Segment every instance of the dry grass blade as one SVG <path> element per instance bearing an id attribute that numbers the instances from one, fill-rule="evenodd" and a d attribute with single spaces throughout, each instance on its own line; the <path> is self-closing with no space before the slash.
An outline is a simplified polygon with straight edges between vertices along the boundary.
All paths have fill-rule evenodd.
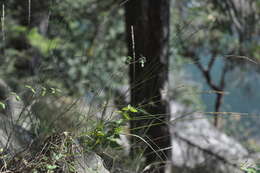
<path id="1" fill-rule="evenodd" d="M 257 62 L 250 58 L 246 56 L 232 55 L 226 55 L 223 57 L 228 58 L 244 59 L 247 60 L 255 64 L 259 64 Z"/>
<path id="2" fill-rule="evenodd" d="M 2 33 L 2 38 L 4 44 L 5 41 L 5 6 L 6 5 L 2 4 L 2 14 L 1 19 Z"/>
<path id="3" fill-rule="evenodd" d="M 158 153 L 146 140 L 139 136 L 134 134 L 121 134 L 123 135 L 135 137 L 141 140 L 155 153 L 156 153 L 156 154 L 158 157 L 159 158 L 163 161 L 164 160 L 160 155 L 159 153 L 158 155 Z"/>

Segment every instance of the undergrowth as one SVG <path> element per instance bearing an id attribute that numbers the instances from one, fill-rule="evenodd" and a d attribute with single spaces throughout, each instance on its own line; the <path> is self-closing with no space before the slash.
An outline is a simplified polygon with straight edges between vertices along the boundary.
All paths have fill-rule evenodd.
<path id="1" fill-rule="evenodd" d="M 134 158 L 130 158 L 125 154 L 126 148 L 122 143 L 127 141 L 121 141 L 122 136 L 131 136 L 126 130 L 127 122 L 132 119 L 131 114 L 141 111 L 129 105 L 124 106 L 120 109 L 113 108 L 109 114 L 104 112 L 110 105 L 106 105 L 96 110 L 90 110 L 94 108 L 86 105 L 86 102 L 81 99 L 74 99 L 68 96 L 62 96 L 62 90 L 54 87 L 47 87 L 31 85 L 25 85 L 24 89 L 26 92 L 28 105 L 24 105 L 24 110 L 30 109 L 30 111 L 25 111 L 20 113 L 19 121 L 23 122 L 22 120 L 28 118 L 28 116 L 35 116 L 32 122 L 31 130 L 34 134 L 32 143 L 21 151 L 13 155 L 4 148 L 0 150 L 0 172 L 11 173 L 27 172 L 34 173 L 46 173 L 66 172 L 71 173 L 76 172 L 77 162 L 79 158 L 87 154 L 92 153 L 98 154 L 103 160 L 104 166 L 112 172 L 127 172 L 127 169 L 134 169 L 135 172 L 142 168 L 142 153 Z M 21 102 L 24 96 L 17 93 L 11 92 L 11 94 L 16 100 Z M 8 109 L 8 103 L 6 100 L 0 103 L 2 110 Z M 122 165 L 126 165 L 123 169 Z"/>

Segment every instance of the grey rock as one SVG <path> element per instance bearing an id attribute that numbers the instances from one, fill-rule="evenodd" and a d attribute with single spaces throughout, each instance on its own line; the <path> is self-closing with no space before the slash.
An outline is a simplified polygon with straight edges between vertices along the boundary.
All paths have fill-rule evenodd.
<path id="1" fill-rule="evenodd" d="M 5 115 L 0 114 L 0 148 L 4 148 L 9 152 L 7 153 L 13 154 L 17 153 L 23 150 L 29 146 L 33 141 L 33 137 L 30 132 L 18 125 L 13 124 L 9 119 L 4 116 Z"/>
<path id="2" fill-rule="evenodd" d="M 217 129 L 208 121 L 206 116 L 201 113 L 194 112 L 175 102 L 171 101 L 170 105 L 171 111 L 171 124 L 172 146 L 172 155 L 173 173 L 210 173 L 238 173 L 242 172 L 239 168 L 241 164 L 248 162 L 254 162 L 249 157 L 248 151 L 238 142 Z"/>
<path id="3" fill-rule="evenodd" d="M 101 157 L 94 153 L 89 152 L 82 155 L 76 159 L 76 169 L 78 173 L 109 173 L 109 172 L 104 166 L 103 161 Z"/>
<path id="4" fill-rule="evenodd" d="M 35 121 L 35 119 L 32 115 L 31 111 L 30 110 L 31 105 L 25 106 L 25 103 L 24 105 L 23 101 L 17 99 L 15 95 L 11 91 L 10 87 L 1 79 L 0 80 L 0 101 L 6 105 L 6 109 L 0 108 L 0 118 L 3 117 L 9 118 L 8 119 L 8 120 L 13 122 L 13 124 L 19 125 L 25 129 L 28 130 L 30 130 L 32 123 L 32 121 Z"/>
<path id="5" fill-rule="evenodd" d="M 12 95 L 9 87 L 4 81 L 0 79 L 0 101 L 6 103 L 6 108 L 1 110 L 0 115 L 0 149 L 4 149 L 5 152 L 14 156 L 19 153 L 21 153 L 31 145 L 34 141 L 33 135 L 30 132 L 31 126 L 35 117 L 31 112 L 31 105 L 27 106 L 21 101 L 16 99 L 14 95 Z M 104 166 L 102 158 L 98 155 L 96 153 L 92 152 L 85 153 L 81 147 L 77 145 L 74 153 L 77 153 L 74 160 L 76 171 L 78 173 L 110 173 Z"/>
<path id="6" fill-rule="evenodd" d="M 74 160 L 75 166 L 74 166 L 77 173 L 109 173 L 109 172 L 104 165 L 105 165 L 103 159 L 97 154 L 93 152 L 84 152 L 82 148 L 78 143 L 77 141 L 74 141 L 74 153 L 79 153 L 75 155 L 74 156 Z"/>

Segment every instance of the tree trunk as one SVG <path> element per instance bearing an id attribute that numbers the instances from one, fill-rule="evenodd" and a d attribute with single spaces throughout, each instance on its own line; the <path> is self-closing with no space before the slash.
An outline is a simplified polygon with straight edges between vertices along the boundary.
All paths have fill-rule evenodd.
<path id="1" fill-rule="evenodd" d="M 131 133 L 136 134 L 144 138 L 153 148 L 147 146 L 145 150 L 146 163 L 149 164 L 160 161 L 164 162 L 168 159 L 170 151 L 168 147 L 170 147 L 170 138 L 168 125 L 169 115 L 169 109 L 167 95 L 168 72 L 169 44 L 169 28 L 170 4 L 169 0 L 131 0 L 126 3 L 125 11 L 127 40 L 129 55 L 132 59 L 129 70 L 131 93 L 131 105 L 145 110 L 149 115 L 153 115 L 151 118 L 143 120 L 132 120 L 130 124 L 131 128 Z M 144 115 L 138 114 L 132 115 L 136 118 Z M 162 164 L 162 168 L 157 172 L 164 172 L 164 167 Z M 144 67 L 140 62 L 145 59 Z M 132 141 L 134 145 L 138 142 L 133 139 Z M 132 153 L 136 152 L 136 149 L 132 149 Z M 155 149 L 158 152 L 154 152 Z"/>

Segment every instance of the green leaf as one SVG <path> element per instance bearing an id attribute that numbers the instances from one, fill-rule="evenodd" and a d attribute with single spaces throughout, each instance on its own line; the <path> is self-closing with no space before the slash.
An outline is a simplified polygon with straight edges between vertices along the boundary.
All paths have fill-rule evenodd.
<path id="1" fill-rule="evenodd" d="M 105 136 L 104 132 L 103 132 L 99 130 L 96 132 L 97 137 L 98 136 Z"/>
<path id="2" fill-rule="evenodd" d="M 57 93 L 56 92 L 55 88 L 51 88 L 51 93 L 53 94 Z"/>
<path id="3" fill-rule="evenodd" d="M 116 120 L 115 123 L 118 125 L 122 125 L 124 122 L 124 120 L 122 119 L 118 119 L 120 120 Z"/>
<path id="4" fill-rule="evenodd" d="M 56 165 L 48 165 L 50 164 L 46 165 L 47 169 L 50 170 L 56 169 L 58 166 Z"/>
<path id="5" fill-rule="evenodd" d="M 6 105 L 2 102 L 0 100 L 0 107 L 2 107 L 2 109 L 6 109 Z"/>
<path id="6" fill-rule="evenodd" d="M 130 105 L 128 105 L 128 109 L 129 111 L 135 113 L 139 111 Z"/>
<path id="7" fill-rule="evenodd" d="M 138 110 L 130 105 L 128 105 L 128 106 L 121 109 L 124 111 L 129 111 L 134 113 L 138 112 Z"/>
<path id="8" fill-rule="evenodd" d="M 114 148 L 119 147 L 121 146 L 119 145 L 116 138 L 108 137 L 110 138 L 106 138 L 110 141 L 109 142 L 110 147 Z"/>
<path id="9" fill-rule="evenodd" d="M 59 93 L 57 92 L 61 93 L 61 90 L 57 88 L 49 88 L 51 89 L 51 93 L 54 94 Z"/>
<path id="10" fill-rule="evenodd" d="M 116 134 L 120 134 L 122 131 L 122 127 L 117 127 L 116 129 L 115 127 L 114 133 Z"/>
<path id="11" fill-rule="evenodd" d="M 130 120 L 131 119 L 129 115 L 127 115 L 129 114 L 125 112 L 122 114 L 123 116 L 126 120 Z"/>
<path id="12" fill-rule="evenodd" d="M 120 111 L 116 111 L 116 113 L 120 114 L 123 113 L 123 112 L 119 110 Z"/>
<path id="13" fill-rule="evenodd" d="M 15 92 L 11 92 L 11 95 L 15 96 L 15 97 L 17 101 L 21 101 L 20 95 L 19 97 Z"/>
<path id="14" fill-rule="evenodd" d="M 62 93 L 62 90 L 57 88 L 56 87 L 56 92 L 61 93 Z"/>
<path id="15" fill-rule="evenodd" d="M 143 57 L 139 59 L 139 61 L 141 65 L 141 67 L 144 67 L 145 62 L 146 64 L 146 59 L 147 58 Z"/>
<path id="16" fill-rule="evenodd" d="M 41 96 L 45 96 L 46 94 L 46 89 L 47 88 L 43 87 L 42 88 Z"/>
<path id="17" fill-rule="evenodd" d="M 132 59 L 132 57 L 128 56 L 127 56 L 125 60 L 125 64 L 130 64 Z"/>
<path id="18" fill-rule="evenodd" d="M 58 39 L 53 39 L 51 40 L 47 38 L 40 34 L 36 28 L 32 28 L 34 29 L 31 29 L 29 33 L 27 35 L 28 41 L 29 39 L 30 44 L 37 48 L 42 52 L 40 53 L 46 54 L 50 51 L 54 49 L 58 44 L 59 46 L 60 40 Z"/>
<path id="19" fill-rule="evenodd" d="M 124 111 L 128 111 L 129 110 L 128 107 L 125 107 L 121 109 Z"/>
<path id="20" fill-rule="evenodd" d="M 246 168 L 248 167 L 244 167 L 240 168 L 244 171 L 246 171 L 246 173 L 257 173 L 257 170 L 254 168 L 250 167 Z"/>
<path id="21" fill-rule="evenodd" d="M 62 158 L 63 156 L 63 154 L 59 153 L 58 154 L 54 153 L 53 156 L 54 160 L 58 160 Z"/>
<path id="22" fill-rule="evenodd" d="M 31 86 L 27 85 L 24 86 L 29 89 L 30 89 L 33 94 L 37 94 L 36 93 L 35 89 Z"/>

